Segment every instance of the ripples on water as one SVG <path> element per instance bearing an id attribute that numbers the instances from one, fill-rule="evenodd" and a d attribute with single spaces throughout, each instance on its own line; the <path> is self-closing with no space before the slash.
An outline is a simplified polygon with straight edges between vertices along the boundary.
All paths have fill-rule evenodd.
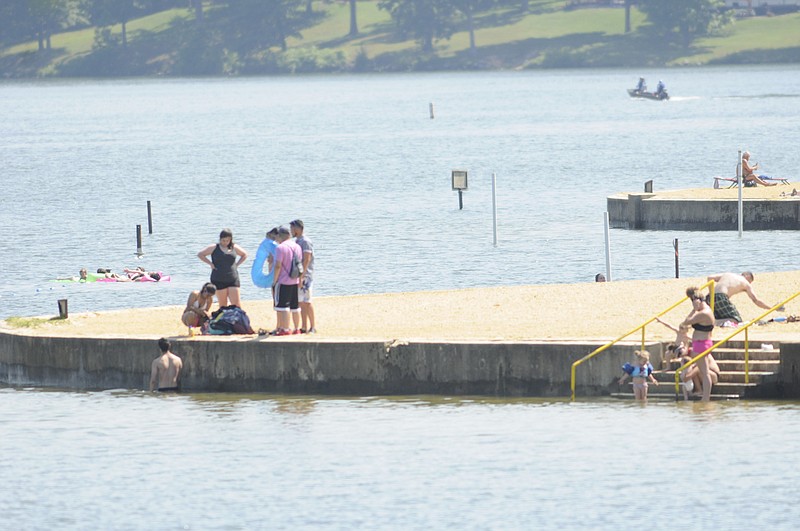
<path id="1" fill-rule="evenodd" d="M 580 402 L 534 399 L 504 400 L 436 397 L 380 398 L 330 398 L 257 395 L 206 395 L 160 396 L 124 391 L 84 393 L 0 389 L 0 470 L 0 513 L 9 528 L 275 528 L 496 528 L 640 528 L 675 528 L 722 529 L 793 528 L 800 517 L 795 490 L 800 473 L 791 463 L 800 449 L 800 409 L 796 403 L 692 403 L 652 402 L 646 406 L 610 400 Z"/>
<path id="2" fill-rule="evenodd" d="M 748 148 L 769 174 L 800 180 L 800 118 L 788 101 L 800 95 L 800 68 L 787 67 L 671 69 L 667 72 L 585 71 L 229 79 L 0 82 L 0 158 L 5 176 L 0 221 L 8 236 L 0 245 L 0 316 L 54 314 L 58 298 L 69 298 L 71 312 L 184 303 L 187 291 L 206 281 L 209 271 L 194 255 L 224 228 L 231 227 L 238 242 L 253 254 L 267 228 L 301 217 L 317 248 L 316 293 L 322 295 L 440 289 L 507 284 L 590 282 L 605 266 L 603 215 L 608 194 L 641 190 L 645 180 L 654 179 L 656 189 L 711 186 L 713 176 L 733 174 L 737 148 Z M 613 231 L 611 236 L 613 277 L 621 280 L 671 277 L 674 273 L 672 240 L 681 240 L 681 276 L 700 276 L 716 270 L 796 270 L 799 250 L 792 232 L 734 233 Z M 66 285 L 47 282 L 56 276 L 76 274 L 80 267 L 121 269 L 132 264 L 171 273 L 173 282 L 159 285 Z M 641 74 L 652 80 L 665 76 L 674 98 L 667 103 L 628 99 L 625 91 Z M 462 211 L 450 186 L 450 170 L 469 169 L 470 183 Z M 492 247 L 491 173 L 498 175 L 498 247 Z M 143 225 L 145 257 L 135 261 L 135 224 Z M 243 300 L 266 297 L 250 284 L 244 267 Z M 153 201 L 154 235 L 147 235 L 146 201 Z M 428 103 L 434 102 L 436 119 L 428 117 Z"/>
<path id="3" fill-rule="evenodd" d="M 252 254 L 269 227 L 302 217 L 317 249 L 316 291 L 322 295 L 518 284 L 589 281 L 604 268 L 602 217 L 608 194 L 638 190 L 651 178 L 659 189 L 710 186 L 713 176 L 733 173 L 737 148 L 750 149 L 768 173 L 800 180 L 800 121 L 789 101 L 800 96 L 798 67 L 644 71 L 586 71 L 206 80 L 0 82 L 0 159 L 4 172 L 0 251 L 0 316 L 54 314 L 57 298 L 68 297 L 71 312 L 182 303 L 209 275 L 195 254 L 227 226 Z M 645 408 L 628 402 L 413 398 L 394 399 L 203 395 L 165 397 L 125 391 L 85 393 L 0 389 L 0 516 L 7 528 L 342 529 L 515 528 L 790 529 L 800 520 L 795 491 L 800 475 L 794 463 L 800 438 L 797 403 L 652 403 Z M 723 233 L 641 232 L 614 230 L 611 237 L 615 280 L 672 277 L 674 238 L 680 238 L 682 276 L 699 276 L 716 270 L 797 270 L 798 250 L 795 232 Z M 47 280 L 88 268 L 136 265 L 171 273 L 169 284 L 60 285 Z M 629 100 L 623 91 L 639 77 L 667 77 L 673 99 L 667 103 Z M 448 186 L 451 169 L 471 171 L 464 211 Z M 498 247 L 491 246 L 491 172 L 498 173 Z M 144 258 L 134 261 L 136 223 L 145 228 Z M 146 200 L 153 201 L 154 235 L 146 235 Z M 243 300 L 265 297 L 249 285 L 244 268 Z M 428 102 L 435 102 L 436 119 L 428 119 Z"/>

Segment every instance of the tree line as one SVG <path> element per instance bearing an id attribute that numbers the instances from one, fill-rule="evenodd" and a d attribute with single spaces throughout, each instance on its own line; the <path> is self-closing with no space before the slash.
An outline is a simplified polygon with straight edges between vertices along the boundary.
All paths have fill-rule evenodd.
<path id="1" fill-rule="evenodd" d="M 109 29 L 104 34 L 102 29 L 119 24 L 122 29 L 119 44 L 124 47 L 128 45 L 127 26 L 129 21 L 145 15 L 173 8 L 190 8 L 194 14 L 194 22 L 197 26 L 224 21 L 224 41 L 237 43 L 237 53 L 250 54 L 276 46 L 286 51 L 286 38 L 300 35 L 300 30 L 319 21 L 319 14 L 315 14 L 311 0 L 2 0 L 0 7 L 0 46 L 33 40 L 37 42 L 39 51 L 51 49 L 51 35 L 64 31 L 95 26 L 96 30 L 96 45 L 101 46 L 111 38 Z M 510 7 L 526 14 L 533 3 L 552 9 L 552 3 L 541 3 L 534 0 L 377 0 L 378 6 L 389 13 L 399 37 L 415 39 L 423 53 L 433 52 L 435 41 L 448 38 L 458 31 L 468 31 L 471 50 L 476 48 L 476 17 L 491 10 Z M 666 35 L 673 33 L 679 34 L 687 45 L 695 38 L 722 26 L 731 20 L 722 0 L 625 0 L 626 30 L 629 30 L 630 10 L 634 5 L 643 12 L 654 29 Z M 358 35 L 358 4 L 356 0 L 347 0 L 350 8 L 350 38 Z"/>

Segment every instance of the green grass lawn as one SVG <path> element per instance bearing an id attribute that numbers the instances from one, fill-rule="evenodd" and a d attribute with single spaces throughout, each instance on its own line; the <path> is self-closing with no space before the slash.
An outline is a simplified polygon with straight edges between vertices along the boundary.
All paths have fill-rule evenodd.
<path id="1" fill-rule="evenodd" d="M 684 62 L 706 63 L 723 59 L 727 57 L 751 54 L 757 54 L 766 50 L 784 50 L 794 57 L 794 62 L 800 62 L 800 13 L 796 13 L 777 17 L 760 17 L 741 20 L 736 21 L 732 30 L 729 35 L 699 39 L 696 44 L 707 51 L 682 58 Z"/>
<path id="2" fill-rule="evenodd" d="M 520 68 L 550 66 L 650 66 L 717 63 L 800 62 L 800 13 L 773 17 L 757 17 L 737 21 L 722 35 L 697 39 L 688 50 L 676 44 L 679 39 L 666 40 L 651 33 L 643 15 L 634 8 L 631 13 L 632 33 L 624 34 L 625 11 L 621 8 L 597 8 L 565 10 L 566 0 L 530 0 L 530 10 L 525 15 L 507 7 L 480 14 L 475 20 L 476 53 L 469 50 L 469 34 L 464 24 L 448 39 L 435 40 L 433 60 L 436 68 Z M 314 10 L 324 13 L 319 23 L 301 31 L 301 36 L 288 39 L 288 48 L 314 47 L 331 52 L 341 52 L 350 64 L 360 55 L 377 60 L 390 69 L 393 61 L 422 58 L 418 43 L 411 39 L 399 37 L 388 12 L 379 9 L 377 0 L 358 1 L 357 16 L 359 35 L 349 36 L 350 12 L 348 2 L 314 2 Z M 94 27 L 52 36 L 52 50 L 40 54 L 34 41 L 0 50 L 0 75 L 58 75 L 59 67 L 73 59 L 93 55 Z M 193 19 L 190 9 L 173 9 L 130 21 L 127 26 L 129 42 L 141 44 L 140 51 L 168 56 L 177 47 L 180 37 L 173 24 L 178 19 Z M 113 36 L 121 36 L 120 24 L 111 28 Z"/>

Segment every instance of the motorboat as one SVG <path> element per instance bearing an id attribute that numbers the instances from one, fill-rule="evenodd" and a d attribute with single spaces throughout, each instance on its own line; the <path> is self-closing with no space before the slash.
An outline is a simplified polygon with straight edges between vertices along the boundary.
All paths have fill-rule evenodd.
<path id="1" fill-rule="evenodd" d="M 669 96 L 667 90 L 665 89 L 657 93 L 645 91 L 641 91 L 636 89 L 627 89 L 629 96 L 635 98 L 640 98 L 656 100 L 669 100 Z"/>

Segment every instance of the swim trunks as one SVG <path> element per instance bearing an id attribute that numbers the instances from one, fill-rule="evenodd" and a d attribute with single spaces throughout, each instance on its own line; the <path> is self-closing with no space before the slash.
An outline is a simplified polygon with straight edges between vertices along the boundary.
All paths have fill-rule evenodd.
<path id="1" fill-rule="evenodd" d="M 704 340 L 692 340 L 692 347 L 693 355 L 698 355 L 704 352 L 710 348 L 715 342 L 711 339 Z"/>
<path id="2" fill-rule="evenodd" d="M 274 295 L 274 307 L 276 311 L 299 311 L 298 288 L 297 284 L 286 285 L 284 284 L 277 284 Z"/>
<path id="3" fill-rule="evenodd" d="M 299 293 L 298 295 L 300 303 L 312 303 L 312 290 L 313 280 L 306 276 L 303 283 L 299 288 Z"/>
<path id="4" fill-rule="evenodd" d="M 719 293 L 714 293 L 714 315 L 717 320 L 724 320 L 729 319 L 741 323 L 743 320 L 737 309 L 730 300 L 727 294 Z"/>

